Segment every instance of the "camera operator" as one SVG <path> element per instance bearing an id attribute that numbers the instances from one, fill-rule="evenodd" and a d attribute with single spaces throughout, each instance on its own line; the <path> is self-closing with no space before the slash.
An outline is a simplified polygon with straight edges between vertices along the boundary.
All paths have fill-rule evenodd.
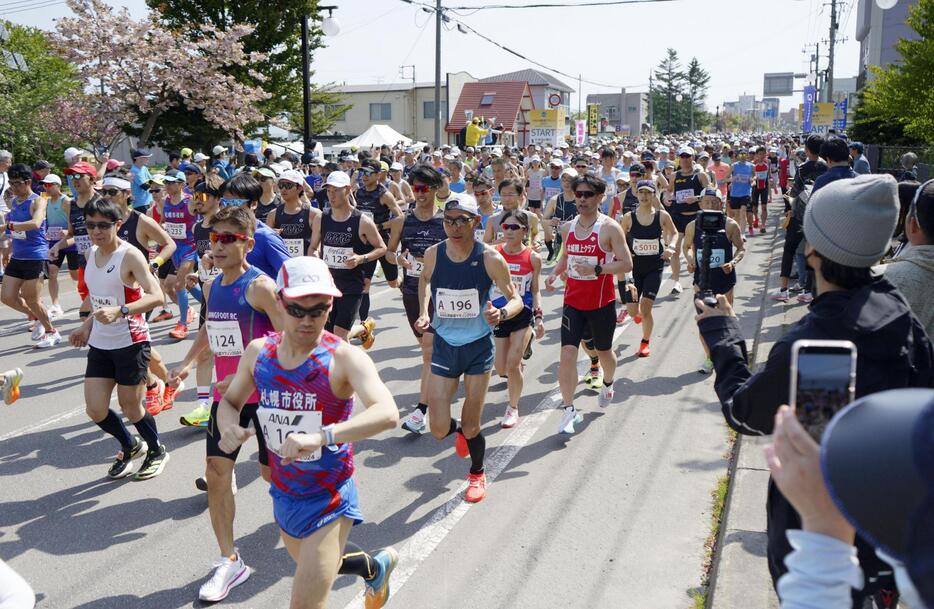
<path id="1" fill-rule="evenodd" d="M 921 325 L 898 290 L 883 278 L 873 276 L 870 269 L 887 251 L 898 213 L 895 179 L 887 175 L 866 175 L 830 183 L 812 196 L 804 215 L 804 233 L 807 241 L 806 258 L 815 275 L 817 294 L 808 314 L 775 343 L 762 370 L 753 375 L 747 364 L 746 346 L 734 314 L 726 298 L 719 295 L 717 308 L 697 303 L 704 311 L 697 316 L 699 329 L 712 357 L 716 372 L 715 388 L 727 423 L 737 432 L 750 435 L 771 435 L 776 411 L 789 401 L 790 356 L 793 343 L 800 339 L 825 339 L 848 340 L 856 344 L 858 356 L 855 392 L 856 398 L 889 389 L 907 387 L 931 387 L 934 380 L 931 345 Z M 773 582 L 787 570 L 782 559 L 792 550 L 784 536 L 787 529 L 801 528 L 797 512 L 770 482 L 767 504 L 768 563 Z M 868 545 L 858 538 L 859 560 L 869 583 L 856 597 L 873 593 L 885 582 L 875 579 L 882 566 Z"/>

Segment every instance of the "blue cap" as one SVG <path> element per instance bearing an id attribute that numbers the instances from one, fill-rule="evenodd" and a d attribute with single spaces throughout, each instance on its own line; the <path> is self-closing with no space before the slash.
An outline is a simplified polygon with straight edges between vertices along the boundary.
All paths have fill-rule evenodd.
<path id="1" fill-rule="evenodd" d="M 152 156 L 150 152 L 144 149 L 140 148 L 131 150 L 131 158 L 134 160 L 138 158 L 148 158 Z"/>
<path id="2" fill-rule="evenodd" d="M 637 192 L 643 190 L 648 190 L 654 193 L 657 189 L 654 181 L 650 180 L 639 180 L 637 184 Z"/>
<path id="3" fill-rule="evenodd" d="M 855 141 L 849 143 L 849 147 L 850 149 L 854 149 L 858 151 L 858 153 L 862 154 L 864 149 L 863 145 L 861 142 Z"/>

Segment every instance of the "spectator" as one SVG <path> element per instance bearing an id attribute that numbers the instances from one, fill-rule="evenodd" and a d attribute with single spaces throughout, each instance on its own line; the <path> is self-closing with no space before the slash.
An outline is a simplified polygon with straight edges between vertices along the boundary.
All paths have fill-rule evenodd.
<path id="1" fill-rule="evenodd" d="M 31 188 L 33 192 L 39 195 L 45 195 L 45 190 L 42 181 L 51 171 L 52 164 L 45 160 L 37 160 L 32 167 L 32 181 Z"/>
<path id="2" fill-rule="evenodd" d="M 226 180 L 231 177 L 230 164 L 228 160 L 227 161 L 228 155 L 227 148 L 221 145 L 217 145 L 212 150 L 210 165 L 211 170 L 217 173 L 222 178 Z"/>
<path id="3" fill-rule="evenodd" d="M 8 150 L 0 150 L 0 210 L 5 206 L 5 195 L 9 187 L 7 171 L 12 164 L 13 156 Z"/>
<path id="4" fill-rule="evenodd" d="M 899 178 L 900 181 L 915 181 L 918 179 L 917 174 L 917 169 L 918 157 L 916 153 L 912 152 L 907 152 L 901 156 L 900 162 L 902 167 L 902 171 Z"/>
<path id="5" fill-rule="evenodd" d="M 131 171 L 132 175 L 131 189 L 132 193 L 133 209 L 145 214 L 152 202 L 152 197 L 148 190 L 148 185 L 152 177 L 149 171 L 148 166 L 152 155 L 147 151 L 143 149 L 135 149 L 131 151 L 131 157 L 133 164 Z"/>
<path id="6" fill-rule="evenodd" d="M 716 372 L 715 388 L 727 423 L 737 432 L 750 435 L 767 435 L 773 433 L 774 415 L 781 405 L 788 403 L 790 355 L 793 343 L 800 339 L 832 339 L 853 341 L 858 351 L 856 397 L 894 388 L 931 386 L 934 381 L 932 348 L 923 328 L 895 287 L 883 277 L 874 277 L 871 269 L 887 251 L 898 214 L 895 179 L 887 175 L 869 175 L 833 182 L 811 197 L 804 216 L 804 234 L 807 241 L 806 258 L 814 270 L 817 295 L 808 314 L 773 346 L 763 368 L 753 375 L 746 362 L 746 347 L 731 307 L 720 296 L 717 308 L 705 307 L 698 317 L 699 330 L 711 354 Z M 774 582 L 787 571 L 784 559 L 791 549 L 784 532 L 801 527 L 799 515 L 770 481 L 767 505 L 768 564 Z M 869 583 L 856 597 L 857 601 L 888 584 L 878 573 L 886 569 L 863 539 L 858 538 L 859 560 Z"/>
<path id="7" fill-rule="evenodd" d="M 853 141 L 849 145 L 849 153 L 853 161 L 853 169 L 856 174 L 867 174 L 871 173 L 871 170 L 869 162 L 865 155 L 863 154 L 864 150 L 862 143 Z"/>
<path id="8" fill-rule="evenodd" d="M 833 137 L 824 141 L 821 147 L 820 156 L 824 158 L 828 165 L 828 171 L 815 179 L 812 191 L 812 195 L 831 182 L 842 179 L 853 178 L 857 175 L 850 167 L 850 159 L 848 149 L 844 139 Z"/>
<path id="9" fill-rule="evenodd" d="M 929 180 L 916 191 L 905 220 L 904 233 L 908 241 L 908 246 L 893 260 L 885 268 L 885 276 L 905 297 L 915 314 L 924 326 L 929 337 L 934 337 L 934 180 Z"/>

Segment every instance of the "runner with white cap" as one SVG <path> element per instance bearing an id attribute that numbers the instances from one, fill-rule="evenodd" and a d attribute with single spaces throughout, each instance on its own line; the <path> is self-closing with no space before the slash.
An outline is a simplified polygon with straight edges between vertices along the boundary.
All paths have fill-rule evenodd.
<path id="1" fill-rule="evenodd" d="M 279 177 L 277 186 L 282 200 L 282 205 L 269 212 L 265 221 L 270 227 L 278 231 L 284 242 L 287 250 L 291 257 L 303 256 L 308 254 L 311 240 L 312 226 L 315 217 L 319 216 L 321 212 L 303 201 L 301 197 L 305 183 L 304 177 L 298 170 L 285 170 Z"/>
<path id="2" fill-rule="evenodd" d="M 684 146 L 678 149 L 679 165 L 669 186 L 670 200 L 667 204 L 667 210 L 670 214 L 678 233 L 678 239 L 676 245 L 676 253 L 681 251 L 686 226 L 693 220 L 698 211 L 702 193 L 709 183 L 706 173 L 694 173 L 694 149 L 689 146 Z M 673 282 L 672 294 L 680 294 L 683 288 L 680 283 L 680 255 L 676 254 L 671 259 L 672 278 Z"/>

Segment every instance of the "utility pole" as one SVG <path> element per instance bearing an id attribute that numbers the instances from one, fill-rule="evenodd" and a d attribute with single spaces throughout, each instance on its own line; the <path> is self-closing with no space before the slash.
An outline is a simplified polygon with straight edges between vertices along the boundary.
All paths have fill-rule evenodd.
<path id="1" fill-rule="evenodd" d="M 836 31 L 838 27 L 837 18 L 837 0 L 831 0 L 831 18 L 829 42 L 829 55 L 827 71 L 827 97 L 826 101 L 833 102 L 833 94 L 834 60 L 834 56 L 836 37 Z"/>
<path id="2" fill-rule="evenodd" d="M 654 94 L 653 75 L 650 69 L 649 86 L 649 100 L 648 102 L 649 106 L 648 110 L 649 118 L 649 123 L 651 131 L 654 133 L 654 105 L 653 100 Z M 640 126 L 640 133 L 641 131 L 641 124 Z"/>
<path id="3" fill-rule="evenodd" d="M 440 105 L 441 97 L 441 43 L 442 21 L 442 0 L 436 0 L 436 7 L 435 11 L 436 23 L 435 76 L 434 103 L 434 145 L 437 149 L 441 144 L 441 109 Z"/>
<path id="4" fill-rule="evenodd" d="M 309 144 L 311 140 L 311 123 L 309 85 L 310 76 L 309 61 L 309 38 L 308 15 L 302 15 L 301 20 L 301 42 L 302 64 L 302 89 L 303 111 L 303 151 L 307 153 Z"/>

